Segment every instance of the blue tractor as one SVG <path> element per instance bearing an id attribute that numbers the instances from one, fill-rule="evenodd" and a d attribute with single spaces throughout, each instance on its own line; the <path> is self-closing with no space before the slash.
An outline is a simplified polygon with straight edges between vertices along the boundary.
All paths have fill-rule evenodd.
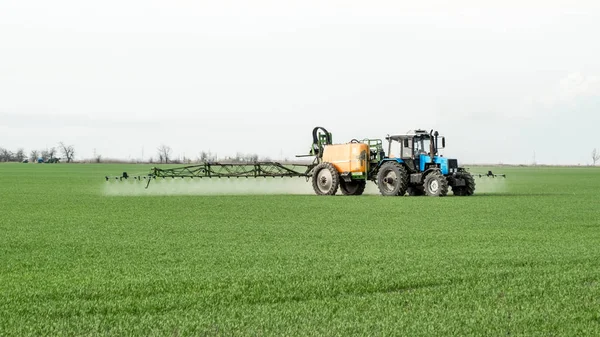
<path id="1" fill-rule="evenodd" d="M 454 195 L 461 196 L 469 196 L 475 193 L 475 182 L 473 176 L 463 168 L 458 166 L 458 159 L 450 159 L 439 155 L 438 150 L 445 147 L 445 138 L 440 136 L 437 131 L 415 130 L 406 134 L 387 136 L 385 140 L 389 142 L 388 155 L 378 162 L 375 182 L 383 196 L 401 196 L 407 194 L 413 196 L 423 195 L 432 196 L 446 196 L 451 188 Z"/>

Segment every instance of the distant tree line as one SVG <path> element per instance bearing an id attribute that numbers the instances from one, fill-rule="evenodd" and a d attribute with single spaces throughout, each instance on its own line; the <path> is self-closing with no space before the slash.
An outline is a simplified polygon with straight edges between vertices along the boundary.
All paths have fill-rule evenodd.
<path id="1" fill-rule="evenodd" d="M 237 152 L 234 156 L 226 156 L 220 159 L 216 155 L 209 152 L 202 151 L 197 159 L 197 162 L 215 162 L 220 160 L 224 162 L 235 163 L 251 163 L 265 161 L 271 161 L 271 158 L 267 157 L 259 157 L 259 155 L 255 153 L 245 154 L 241 152 Z"/>
<path id="2" fill-rule="evenodd" d="M 24 149 L 20 148 L 15 152 L 9 150 L 5 148 L 0 147 L 0 162 L 21 162 L 27 158 Z"/>
<path id="3" fill-rule="evenodd" d="M 245 154 L 241 152 L 237 152 L 234 156 L 226 156 L 222 158 L 218 158 L 217 154 L 209 151 L 201 151 L 195 160 L 184 156 L 180 158 L 173 158 L 172 149 L 169 145 L 162 144 L 157 149 L 157 157 L 159 163 L 186 164 L 195 163 L 216 162 L 220 160 L 225 162 L 236 163 L 251 163 L 261 161 L 270 161 L 270 158 L 266 157 L 259 158 L 259 154 Z M 153 161 L 153 157 L 148 160 L 151 164 Z"/>
<path id="4" fill-rule="evenodd" d="M 149 163 L 154 163 L 156 159 L 158 163 L 183 164 L 214 162 L 218 161 L 232 163 L 252 163 L 262 161 L 272 161 L 268 156 L 262 157 L 255 153 L 247 153 L 238 152 L 232 156 L 227 156 L 219 157 L 217 154 L 210 151 L 201 151 L 196 158 L 192 158 L 184 156 L 178 157 L 174 156 L 172 148 L 168 145 L 162 144 L 157 149 L 156 158 L 152 157 L 142 160 L 125 160 L 105 158 L 101 155 L 96 153 L 94 148 L 93 159 L 84 159 L 83 162 L 106 163 L 122 163 L 126 162 Z M 69 163 L 74 161 L 75 157 L 75 149 L 73 145 L 67 145 L 62 141 L 56 146 L 40 150 L 35 149 L 27 153 L 22 147 L 14 151 L 0 147 L 0 162 L 21 162 L 26 161 L 36 162 L 41 159 L 44 162 L 55 162 L 59 160 Z"/>
<path id="5" fill-rule="evenodd" d="M 74 160 L 75 152 L 74 146 L 65 144 L 61 141 L 58 147 L 52 147 L 48 149 L 40 150 L 33 150 L 27 155 L 24 149 L 20 148 L 15 151 L 0 147 L 0 162 L 22 162 L 26 160 L 34 162 L 40 159 L 45 162 L 63 159 L 69 163 Z M 57 157 L 58 153 L 62 154 L 62 157 Z"/>

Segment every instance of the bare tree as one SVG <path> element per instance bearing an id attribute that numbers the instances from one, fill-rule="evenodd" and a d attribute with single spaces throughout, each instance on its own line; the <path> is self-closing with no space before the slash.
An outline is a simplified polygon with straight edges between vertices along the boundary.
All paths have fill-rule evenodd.
<path id="1" fill-rule="evenodd" d="M 593 165 L 596 165 L 596 163 L 599 159 L 600 161 L 600 154 L 596 148 L 594 148 L 592 152 L 592 155 Z"/>
<path id="2" fill-rule="evenodd" d="M 67 163 L 69 163 L 73 160 L 75 152 L 73 145 L 66 145 L 62 142 L 59 143 L 60 147 L 60 150 L 65 158 L 67 159 Z"/>
<path id="3" fill-rule="evenodd" d="M 19 162 L 23 162 L 26 157 L 25 152 L 23 148 L 19 148 L 15 154 L 14 157 L 15 160 Z"/>
<path id="4" fill-rule="evenodd" d="M 7 149 L 3 148 L 0 148 L 0 162 L 6 162 L 11 161 L 11 160 L 13 156 L 12 152 Z"/>
<path id="5" fill-rule="evenodd" d="M 35 162 L 38 160 L 40 153 L 39 155 L 39 151 L 35 150 L 32 150 L 30 153 L 29 158 L 31 162 Z"/>
<path id="6" fill-rule="evenodd" d="M 207 162 L 208 160 L 208 153 L 204 151 L 201 151 L 199 156 L 198 159 L 199 162 Z"/>
<path id="7" fill-rule="evenodd" d="M 44 162 L 52 161 L 55 157 L 56 154 L 56 150 L 53 146 L 52 148 L 43 150 L 40 152 L 40 156 Z"/>
<path id="8" fill-rule="evenodd" d="M 93 157 L 92 157 L 94 162 L 97 163 L 101 163 L 102 159 L 102 155 L 98 154 L 96 150 L 96 148 L 94 148 L 93 151 Z"/>
<path id="9" fill-rule="evenodd" d="M 163 161 L 166 163 L 168 163 L 170 159 L 172 151 L 172 149 L 168 146 L 164 144 L 160 145 L 162 146 L 159 146 L 157 150 L 158 150 L 159 161 L 162 163 Z"/>
<path id="10" fill-rule="evenodd" d="M 47 151 L 48 159 L 52 159 L 55 158 L 56 152 L 57 152 L 55 147 L 53 147 L 48 150 Z"/>
<path id="11" fill-rule="evenodd" d="M 43 161 L 47 161 L 50 157 L 50 154 L 48 150 L 43 150 L 40 152 L 40 156 Z"/>
<path id="12" fill-rule="evenodd" d="M 216 162 L 217 160 L 217 155 L 212 153 L 210 152 L 212 151 L 201 151 L 199 155 L 196 160 L 196 162 L 202 163 L 211 162 Z"/>

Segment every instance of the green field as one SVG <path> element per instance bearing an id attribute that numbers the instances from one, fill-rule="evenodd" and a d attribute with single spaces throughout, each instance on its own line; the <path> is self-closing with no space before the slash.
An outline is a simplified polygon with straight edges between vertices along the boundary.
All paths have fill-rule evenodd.
<path id="1" fill-rule="evenodd" d="M 124 171 L 145 171 L 148 166 L 72 164 L 1 164 L 0 175 L 0 336 L 57 336 L 102 335 L 175 336 L 234 335 L 313 336 L 468 335 L 495 336 L 600 336 L 600 168 L 493 168 L 509 174 L 501 189 L 482 182 L 483 192 L 471 197 L 386 197 L 367 195 L 358 197 L 275 194 L 265 195 L 193 195 L 202 188 L 179 191 L 151 185 L 149 190 L 165 193 L 131 192 L 136 186 L 127 185 L 124 193 L 103 180 L 105 174 L 117 175 Z M 267 183 L 255 182 L 270 192 L 276 181 Z"/>

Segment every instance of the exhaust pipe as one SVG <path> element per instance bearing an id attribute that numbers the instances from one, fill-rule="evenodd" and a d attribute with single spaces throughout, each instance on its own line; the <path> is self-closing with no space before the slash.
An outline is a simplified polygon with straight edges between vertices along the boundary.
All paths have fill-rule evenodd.
<path id="1" fill-rule="evenodd" d="M 429 134 L 430 136 L 430 155 L 431 161 L 433 164 L 435 153 L 435 148 L 437 144 L 435 146 L 434 143 L 433 129 L 432 128 Z"/>

